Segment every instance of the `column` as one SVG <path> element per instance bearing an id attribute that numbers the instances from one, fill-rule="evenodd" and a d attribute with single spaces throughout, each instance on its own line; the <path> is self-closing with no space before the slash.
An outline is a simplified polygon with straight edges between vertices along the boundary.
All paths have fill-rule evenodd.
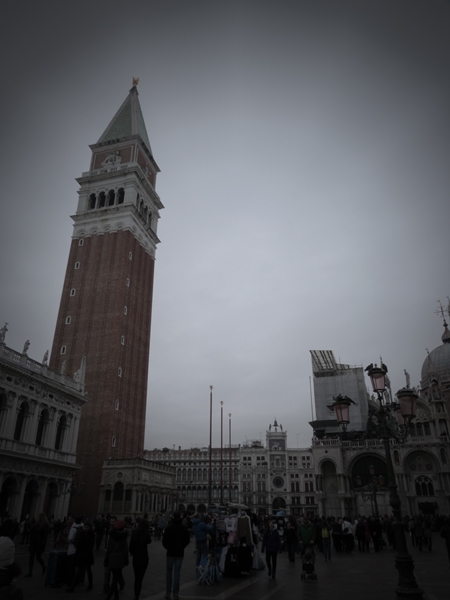
<path id="1" fill-rule="evenodd" d="M 14 434 L 17 416 L 17 408 L 19 397 L 16 393 L 10 392 L 7 395 L 7 412 L 6 417 L 1 433 L 2 436 L 12 439 Z"/>
<path id="2" fill-rule="evenodd" d="M 48 484 L 48 479 L 42 477 L 38 477 L 39 490 L 36 495 L 36 505 L 35 514 L 38 515 L 43 511 L 44 507 L 44 503 L 46 495 L 46 492 Z"/>
<path id="3" fill-rule="evenodd" d="M 325 515 L 325 500 L 326 499 L 322 498 L 318 500 L 319 510 L 319 516 Z"/>
<path id="4" fill-rule="evenodd" d="M 16 516 L 19 522 L 20 522 L 26 486 L 29 480 L 28 477 L 22 476 L 23 477 L 18 476 L 17 479 L 20 486 L 18 495 L 14 509 L 14 514 L 10 515 L 14 518 Z"/>
<path id="5" fill-rule="evenodd" d="M 29 405 L 33 410 L 32 415 L 29 415 L 25 422 L 24 427 L 23 441 L 31 444 L 35 444 L 36 435 L 37 429 L 37 424 L 39 416 L 39 412 L 40 404 L 34 400 L 30 400 Z"/>
<path id="6" fill-rule="evenodd" d="M 50 423 L 49 430 L 47 433 L 45 443 L 46 446 L 52 449 L 54 449 L 55 444 L 56 436 L 57 423 L 59 415 L 58 411 L 53 407 L 50 411 Z"/>

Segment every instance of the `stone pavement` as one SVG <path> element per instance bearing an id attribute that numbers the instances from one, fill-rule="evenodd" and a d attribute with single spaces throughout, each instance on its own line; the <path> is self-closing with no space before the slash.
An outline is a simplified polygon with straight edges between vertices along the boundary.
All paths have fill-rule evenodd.
<path id="1" fill-rule="evenodd" d="M 316 562 L 317 581 L 301 581 L 301 564 L 297 557 L 295 565 L 289 563 L 286 552 L 279 556 L 277 576 L 275 580 L 268 578 L 267 571 L 252 571 L 250 575 L 239 578 L 223 578 L 219 585 L 198 585 L 195 579 L 195 565 L 194 542 L 186 548 L 182 571 L 180 598 L 185 600 L 281 600 L 366 600 L 395 599 L 395 589 L 398 579 L 394 563 L 394 551 L 385 548 L 381 553 L 360 554 L 356 550 L 350 555 L 332 553 L 332 562 L 327 564 L 319 553 Z M 410 545 L 410 552 L 414 560 L 416 580 L 425 593 L 424 600 L 450 600 L 450 567 L 443 539 L 436 532 L 433 537 L 433 552 L 426 551 L 420 552 Z M 45 588 L 40 566 L 35 563 L 33 578 L 19 577 L 17 583 L 23 588 L 25 600 L 60 600 L 64 598 L 94 600 L 102 598 L 103 566 L 104 552 L 102 548 L 96 556 L 93 571 L 94 590 L 85 593 L 85 587 L 77 587 L 75 593 L 68 596 L 63 588 Z M 141 600 L 163 600 L 165 592 L 165 553 L 160 541 L 154 540 L 149 547 L 150 563 L 144 581 Z M 133 600 L 133 572 L 131 564 L 124 570 L 125 588 L 120 594 L 120 600 Z M 26 548 L 17 545 L 16 558 L 21 565 L 23 574 L 27 573 L 28 553 Z M 48 557 L 48 551 L 44 556 L 44 562 Z"/>

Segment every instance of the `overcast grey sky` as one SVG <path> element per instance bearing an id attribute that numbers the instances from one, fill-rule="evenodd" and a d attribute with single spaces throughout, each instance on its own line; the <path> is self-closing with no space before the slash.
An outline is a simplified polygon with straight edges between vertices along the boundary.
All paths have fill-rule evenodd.
<path id="1" fill-rule="evenodd" d="M 78 186 L 74 179 L 89 168 L 90 144 L 95 143 L 130 90 L 132 76 L 140 76 L 139 96 L 155 158 L 161 169 L 156 188 L 165 207 L 159 224 L 150 359 L 146 448 L 205 446 L 209 441 L 209 385 L 214 385 L 214 445 L 220 445 L 220 404 L 223 400 L 228 443 L 228 412 L 232 412 L 232 444 L 261 438 L 275 417 L 288 431 L 289 447 L 310 445 L 310 349 L 331 349 L 342 363 L 365 365 L 382 357 L 389 367 L 393 389 L 404 386 L 404 368 L 417 386 L 426 352 L 439 345 L 443 325 L 433 311 L 449 296 L 450 3 L 436 0 L 156 1 L 18 1 L 2 3 L 1 183 L 0 321 L 10 323 L 6 343 L 19 351 L 30 338 L 29 356 L 39 361 L 51 346 L 68 255 Z"/>

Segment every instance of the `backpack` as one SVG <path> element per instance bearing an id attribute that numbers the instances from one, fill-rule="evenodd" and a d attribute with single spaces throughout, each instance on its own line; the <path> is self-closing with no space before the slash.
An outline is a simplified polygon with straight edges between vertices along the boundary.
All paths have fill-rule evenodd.
<path id="1" fill-rule="evenodd" d="M 329 538 L 329 531 L 327 527 L 323 527 L 325 528 L 322 528 L 322 538 Z"/>

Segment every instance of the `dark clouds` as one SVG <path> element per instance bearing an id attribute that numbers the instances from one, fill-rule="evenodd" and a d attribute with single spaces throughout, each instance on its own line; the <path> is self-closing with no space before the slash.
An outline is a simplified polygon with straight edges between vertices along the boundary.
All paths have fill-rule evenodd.
<path id="1" fill-rule="evenodd" d="M 51 344 L 72 230 L 69 215 L 76 211 L 76 178 L 89 167 L 89 143 L 95 143 L 131 87 L 131 75 L 140 76 L 140 99 L 156 160 L 162 169 L 156 188 L 163 202 L 156 267 L 149 386 L 147 447 L 207 445 L 209 433 L 209 385 L 214 384 L 215 437 L 218 441 L 219 401 L 223 399 L 225 414 L 233 413 L 234 443 L 259 437 L 275 416 L 288 429 L 290 445 L 308 445 L 310 436 L 309 349 L 332 349 L 342 362 L 365 365 L 381 355 L 389 366 L 394 389 L 403 385 L 404 367 L 417 385 L 425 352 L 440 343 L 441 325 L 433 310 L 450 292 L 448 283 L 449 97 L 449 3 L 416 1 L 162 2 L 10 2 L 4 11 L 8 24 L 2 42 L 2 189 L 0 318 L 10 323 L 7 344 L 20 349 L 29 337 L 32 358 L 40 359 Z"/>

